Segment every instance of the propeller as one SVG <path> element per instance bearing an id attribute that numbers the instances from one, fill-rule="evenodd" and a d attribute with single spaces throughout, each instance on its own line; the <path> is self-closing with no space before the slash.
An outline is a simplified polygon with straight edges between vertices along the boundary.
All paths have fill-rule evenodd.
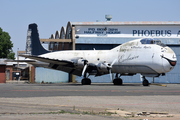
<path id="1" fill-rule="evenodd" d="M 84 74 L 88 65 L 88 61 L 86 60 L 84 60 L 84 67 L 82 72 L 82 76 L 84 76 Z"/>
<path id="2" fill-rule="evenodd" d="M 110 68 L 109 71 L 111 81 L 112 81 L 112 77 L 111 70 Z"/>
<path id="3" fill-rule="evenodd" d="M 105 63 L 102 64 L 105 65 L 107 68 L 109 72 L 111 81 L 112 81 L 112 75 L 111 71 L 112 67 L 117 60 L 116 58 L 111 64 Z"/>

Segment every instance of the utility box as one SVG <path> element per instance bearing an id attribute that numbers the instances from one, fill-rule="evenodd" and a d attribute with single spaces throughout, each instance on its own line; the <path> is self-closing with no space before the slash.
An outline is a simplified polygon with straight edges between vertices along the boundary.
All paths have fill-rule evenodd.
<path id="1" fill-rule="evenodd" d="M 0 59 L 0 83 L 5 83 L 6 81 L 5 73 L 6 69 L 6 62 L 5 64 L 4 59 Z"/>

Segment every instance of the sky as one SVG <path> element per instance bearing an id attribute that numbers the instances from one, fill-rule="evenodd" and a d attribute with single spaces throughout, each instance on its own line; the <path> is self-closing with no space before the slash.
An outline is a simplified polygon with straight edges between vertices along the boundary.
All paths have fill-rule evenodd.
<path id="1" fill-rule="evenodd" d="M 0 0 L 0 27 L 11 36 L 11 40 L 13 44 L 13 50 L 16 54 L 18 49 L 25 51 L 28 25 L 32 23 L 36 23 L 38 25 L 39 33 L 40 38 L 48 38 L 58 30 L 59 32 L 62 26 L 66 27 L 68 22 L 68 21 L 75 22 L 94 22 L 97 20 L 106 21 L 105 17 L 106 13 L 112 15 L 112 21 L 117 21 L 121 22 L 128 21 L 180 21 L 180 0 Z"/>

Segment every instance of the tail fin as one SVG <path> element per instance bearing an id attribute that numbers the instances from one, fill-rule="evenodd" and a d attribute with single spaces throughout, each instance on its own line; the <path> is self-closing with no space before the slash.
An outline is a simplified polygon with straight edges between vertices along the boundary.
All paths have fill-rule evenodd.
<path id="1" fill-rule="evenodd" d="M 29 24 L 29 26 L 27 34 L 26 49 L 26 54 L 35 55 L 39 55 L 44 54 L 49 52 L 51 51 L 49 51 L 43 47 L 40 41 L 39 37 L 38 28 L 37 24 L 33 23 L 34 24 Z"/>

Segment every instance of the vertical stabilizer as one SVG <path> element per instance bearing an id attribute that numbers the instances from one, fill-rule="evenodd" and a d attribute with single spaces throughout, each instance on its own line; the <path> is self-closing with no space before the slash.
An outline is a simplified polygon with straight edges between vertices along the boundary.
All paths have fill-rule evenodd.
<path id="1" fill-rule="evenodd" d="M 35 55 L 39 55 L 44 54 L 49 52 L 51 51 L 49 51 L 43 47 L 40 41 L 38 30 L 38 28 L 37 24 L 33 23 L 34 24 L 29 24 L 29 27 L 27 33 L 26 49 L 26 54 Z"/>

